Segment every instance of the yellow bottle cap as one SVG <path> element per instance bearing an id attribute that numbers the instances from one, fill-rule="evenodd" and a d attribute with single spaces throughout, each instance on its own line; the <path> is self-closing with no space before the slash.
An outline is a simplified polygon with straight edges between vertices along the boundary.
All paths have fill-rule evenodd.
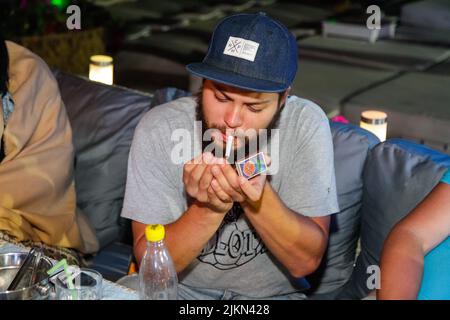
<path id="1" fill-rule="evenodd" d="M 145 233 L 147 241 L 153 242 L 157 242 L 163 240 L 165 236 L 165 230 L 163 225 L 159 224 L 155 224 L 151 225 L 147 225 L 145 229 Z"/>

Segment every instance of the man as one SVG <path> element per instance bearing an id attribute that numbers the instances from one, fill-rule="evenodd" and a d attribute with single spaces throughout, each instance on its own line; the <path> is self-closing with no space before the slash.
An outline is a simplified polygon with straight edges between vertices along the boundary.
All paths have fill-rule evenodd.
<path id="1" fill-rule="evenodd" d="M 160 223 L 166 226 L 166 242 L 180 277 L 179 298 L 196 299 L 239 299 L 254 298 L 297 299 L 306 297 L 301 292 L 306 286 L 302 278 L 317 268 L 327 245 L 329 222 L 329 215 L 338 211 L 335 183 L 332 140 L 327 118 L 319 107 L 307 100 L 287 96 L 297 69 L 297 45 L 294 37 L 282 24 L 261 13 L 236 15 L 223 19 L 215 29 L 204 62 L 187 65 L 189 71 L 204 78 L 203 87 L 197 98 L 182 98 L 154 108 L 144 116 L 136 130 L 130 153 L 126 191 L 122 216 L 133 220 L 134 252 L 139 263 L 146 248 L 144 229 L 146 224 Z M 279 134 L 278 150 L 270 154 L 273 164 L 278 159 L 278 171 L 271 176 L 261 175 L 249 180 L 239 177 L 234 167 L 219 154 L 195 150 L 193 159 L 183 165 L 173 161 L 176 144 L 170 137 L 178 129 L 188 130 L 192 139 L 188 145 L 194 145 L 203 138 L 194 129 L 197 118 L 209 129 L 217 129 L 212 133 L 214 150 L 224 150 L 228 135 L 232 136 L 234 154 L 258 138 L 263 129 L 277 129 Z M 257 135 L 249 135 L 244 139 L 238 139 L 238 132 L 244 132 L 257 129 Z"/>
<path id="2" fill-rule="evenodd" d="M 72 259 L 68 262 L 77 263 L 77 254 L 64 248 L 77 249 L 84 252 L 95 251 L 99 246 L 95 243 L 88 249 L 80 233 L 80 221 L 76 214 L 76 200 L 72 174 L 73 170 L 73 156 L 72 133 L 69 121 L 59 93 L 58 85 L 47 65 L 38 57 L 28 50 L 12 42 L 0 39 L 0 98 L 0 239 L 19 242 L 29 245 L 43 245 L 46 253 L 56 258 L 68 254 Z M 83 220 L 82 225 L 90 228 Z"/>
<path id="3" fill-rule="evenodd" d="M 385 242 L 382 253 L 381 262 L 381 287 L 377 294 L 378 299 L 403 299 L 450 300 L 450 174 L 450 168 L 440 182 L 419 205 L 393 228 Z"/>

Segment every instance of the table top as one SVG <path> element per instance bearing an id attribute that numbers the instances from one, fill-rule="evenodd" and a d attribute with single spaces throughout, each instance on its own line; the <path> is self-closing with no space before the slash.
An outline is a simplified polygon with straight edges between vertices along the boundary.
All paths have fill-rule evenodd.
<path id="1" fill-rule="evenodd" d="M 103 295 L 102 300 L 135 300 L 139 299 L 137 291 L 133 290 L 112 282 L 105 279 L 103 279 Z M 30 251 L 26 247 L 13 244 L 0 240 L 0 254 L 6 253 L 17 252 L 26 252 Z"/>

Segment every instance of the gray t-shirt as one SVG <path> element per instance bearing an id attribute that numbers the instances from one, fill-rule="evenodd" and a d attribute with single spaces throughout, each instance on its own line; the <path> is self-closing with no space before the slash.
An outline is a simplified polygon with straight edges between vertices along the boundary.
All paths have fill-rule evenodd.
<path id="1" fill-rule="evenodd" d="M 187 209 L 187 198 L 182 181 L 183 163 L 174 164 L 171 160 L 175 147 L 180 145 L 180 140 L 173 139 L 172 134 L 176 129 L 183 129 L 191 134 L 192 155 L 187 152 L 183 155 L 187 161 L 201 154 L 201 144 L 197 149 L 195 141 L 201 139 L 201 132 L 194 130 L 196 101 L 191 97 L 185 97 L 153 108 L 142 118 L 136 129 L 129 157 L 127 181 L 122 216 L 146 224 L 168 224 L 178 219 Z M 310 101 L 293 96 L 289 96 L 279 121 L 278 172 L 270 177 L 270 183 L 286 206 L 298 213 L 309 217 L 325 216 L 339 211 L 336 193 L 332 139 L 328 120 L 322 110 Z M 251 225 L 245 220 L 245 215 L 241 215 L 236 221 L 225 221 L 201 253 L 180 276 L 180 281 L 187 286 L 229 290 L 249 297 L 260 298 L 299 291 L 298 283 L 270 253 Z M 273 159 L 275 155 L 270 153 L 274 149 L 268 148 L 269 153 Z"/>

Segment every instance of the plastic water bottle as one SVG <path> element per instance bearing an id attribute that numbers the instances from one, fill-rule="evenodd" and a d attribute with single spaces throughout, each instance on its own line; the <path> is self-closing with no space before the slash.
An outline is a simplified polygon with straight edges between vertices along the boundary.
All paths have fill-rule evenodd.
<path id="1" fill-rule="evenodd" d="M 141 300 L 177 300 L 178 280 L 176 270 L 172 259 L 164 242 L 165 232 L 164 226 L 159 224 L 154 225 L 148 225 L 145 230 L 145 234 L 147 241 L 147 248 L 141 262 L 139 273 L 139 294 Z"/>

